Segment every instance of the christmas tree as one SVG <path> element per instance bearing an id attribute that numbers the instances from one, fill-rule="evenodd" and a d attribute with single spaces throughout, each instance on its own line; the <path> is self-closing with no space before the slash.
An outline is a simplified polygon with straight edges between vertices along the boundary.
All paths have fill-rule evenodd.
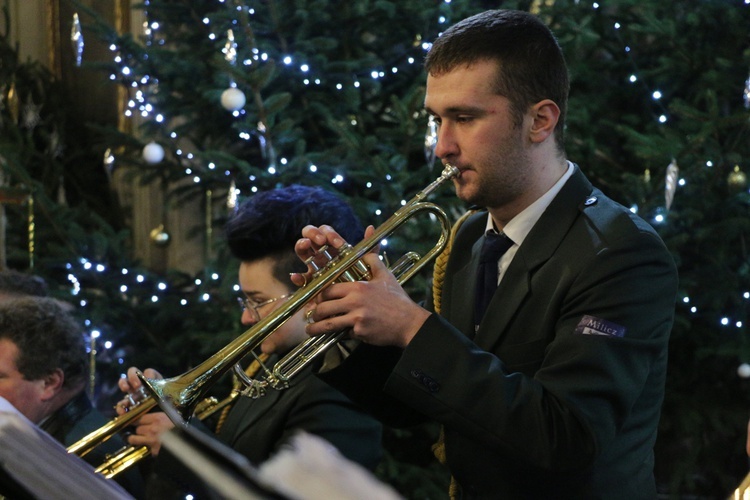
<path id="1" fill-rule="evenodd" d="M 257 190 L 293 183 L 324 186 L 348 198 L 366 224 L 379 225 L 404 201 L 436 177 L 440 169 L 431 153 L 436 133 L 422 109 L 424 77 L 420 64 L 431 40 L 454 21 L 498 4 L 479 0 L 373 1 L 282 0 L 270 2 L 146 0 L 136 9 L 144 28 L 136 33 L 116 32 L 95 12 L 80 6 L 81 34 L 106 41 L 112 51 L 111 61 L 83 61 L 102 70 L 102 79 L 127 90 L 125 114 L 137 128 L 99 131 L 100 143 L 86 146 L 92 151 L 111 151 L 115 166 L 145 183 L 162 185 L 171 210 L 198 199 L 206 229 L 220 228 L 231 204 Z M 750 5 L 740 0 L 703 0 L 687 4 L 674 0 L 548 1 L 503 1 L 501 7 L 531 10 L 544 17 L 558 37 L 571 67 L 571 92 L 566 136 L 568 157 L 579 164 L 596 185 L 657 227 L 679 266 L 681 288 L 671 342 L 667 392 L 657 446 L 657 479 L 664 495 L 727 495 L 747 472 L 744 442 L 750 403 L 747 396 L 750 356 L 745 324 L 750 291 L 745 235 L 749 229 L 747 171 L 750 94 Z M 2 152 L 14 183 L 43 182 L 50 220 L 83 228 L 61 237 L 44 236 L 56 244 L 35 254 L 65 291 L 73 286 L 82 316 L 114 346 L 97 352 L 99 380 L 111 379 L 123 365 L 150 366 L 175 374 L 217 351 L 238 329 L 231 313 L 236 268 L 215 233 L 204 231 L 205 268 L 195 274 L 176 269 L 155 273 L 133 259 L 122 233 L 105 223 L 112 209 L 99 206 L 97 224 L 78 198 L 58 212 L 59 175 L 42 176 L 27 155 L 44 147 L 20 140 Z M 431 429 L 389 434 L 389 448 L 396 456 L 380 473 L 412 498 L 427 498 L 443 490 L 445 475 L 431 460 L 410 451 L 429 442 Z M 396 255 L 406 250 L 426 251 L 435 239 L 435 224 L 422 220 L 409 223 L 385 248 Z M 465 209 L 447 188 L 432 198 L 455 219 Z M 429 278 L 425 272 L 408 285 L 416 300 L 425 295 Z M 27 249 L 25 224 L 12 234 L 9 247 Z M 11 65 L 11 74 L 20 81 L 21 70 Z M 2 110 L 6 125 L 13 110 Z M 28 130 L 15 118 L 15 130 Z"/>

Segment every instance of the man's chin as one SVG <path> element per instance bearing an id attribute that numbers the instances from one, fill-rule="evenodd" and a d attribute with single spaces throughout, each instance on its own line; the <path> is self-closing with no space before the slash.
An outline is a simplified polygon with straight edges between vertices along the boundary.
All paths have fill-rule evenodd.
<path id="1" fill-rule="evenodd" d="M 468 204 L 472 204 L 476 194 L 476 190 L 471 187 L 470 185 L 461 183 L 460 182 L 455 184 L 455 188 L 456 196 L 462 201 Z"/>

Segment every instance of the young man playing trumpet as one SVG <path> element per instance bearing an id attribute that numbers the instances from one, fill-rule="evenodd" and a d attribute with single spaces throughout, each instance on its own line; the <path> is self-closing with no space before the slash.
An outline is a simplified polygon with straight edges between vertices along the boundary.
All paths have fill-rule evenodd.
<path id="1" fill-rule="evenodd" d="M 554 36 L 541 20 L 526 12 L 496 9 L 472 16 L 445 30 L 428 51 L 425 108 L 439 125 L 435 155 L 461 172 L 453 181 L 459 200 L 486 208 L 471 215 L 456 232 L 440 289 L 423 308 L 412 300 L 374 254 L 362 258 L 371 268 L 372 278 L 367 282 L 336 283 L 322 290 L 306 331 L 313 336 L 347 329 L 360 344 L 336 365 L 331 358 L 337 351 L 327 352 L 325 378 L 390 424 L 435 421 L 443 427 L 442 454 L 455 480 L 453 492 L 462 500 L 495 498 L 652 499 L 658 495 L 654 475 L 654 446 L 664 392 L 668 345 L 678 285 L 675 263 L 653 227 L 594 187 L 578 166 L 567 160 L 563 143 L 569 83 L 564 56 Z M 301 259 L 309 259 L 322 244 L 334 255 L 346 238 L 331 225 L 306 227 L 296 248 Z"/>
<path id="2" fill-rule="evenodd" d="M 283 305 L 294 290 L 289 275 L 306 269 L 294 252 L 294 245 L 302 228 L 309 224 L 318 224 L 334 219 L 352 241 L 362 235 L 362 227 L 350 207 L 340 199 L 323 189 L 296 185 L 257 194 L 240 206 L 224 228 L 230 250 L 240 262 L 239 273 L 243 325 L 249 327 Z M 317 435 L 331 443 L 347 458 L 372 470 L 381 458 L 381 425 L 358 409 L 343 395 L 313 375 L 310 367 L 291 380 L 289 389 L 279 390 L 269 389 L 259 398 L 240 397 L 235 402 L 217 434 L 218 439 L 245 456 L 254 464 L 260 464 L 267 459 L 299 429 Z M 271 356 L 265 363 L 269 368 L 280 357 L 308 338 L 305 332 L 306 318 L 304 309 L 297 313 L 261 344 L 261 352 Z M 164 413 L 156 412 L 141 416 L 129 441 L 132 445 L 147 445 L 153 455 L 159 455 L 161 433 L 172 428 L 173 424 Z M 118 382 L 123 392 L 130 393 L 142 388 L 134 367 Z M 155 370 L 148 369 L 143 373 L 148 377 L 161 377 Z M 118 413 L 125 413 L 124 405 L 118 405 Z"/>

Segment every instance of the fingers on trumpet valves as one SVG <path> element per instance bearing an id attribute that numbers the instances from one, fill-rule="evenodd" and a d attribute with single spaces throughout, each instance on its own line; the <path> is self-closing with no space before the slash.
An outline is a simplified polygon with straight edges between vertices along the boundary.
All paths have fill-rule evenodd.
<path id="1" fill-rule="evenodd" d="M 129 393 L 120 401 L 114 406 L 115 410 L 122 410 L 123 412 L 127 412 L 133 407 L 137 405 L 141 401 L 146 398 L 148 394 L 143 386 Z"/>
<path id="2" fill-rule="evenodd" d="M 306 286 L 311 278 L 334 258 L 328 250 L 328 245 L 323 245 L 323 246 L 314 251 L 311 256 L 304 260 L 304 262 L 308 269 L 308 273 L 290 273 L 290 277 L 293 283 L 301 287 Z"/>

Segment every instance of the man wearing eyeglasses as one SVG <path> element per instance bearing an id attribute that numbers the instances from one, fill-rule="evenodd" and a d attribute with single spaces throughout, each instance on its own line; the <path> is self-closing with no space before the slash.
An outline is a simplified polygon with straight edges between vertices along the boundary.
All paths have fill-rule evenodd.
<path id="1" fill-rule="evenodd" d="M 257 194 L 241 205 L 226 224 L 225 231 L 230 251 L 240 262 L 238 275 L 241 292 L 242 324 L 250 327 L 282 305 L 294 290 L 289 273 L 305 272 L 306 267 L 295 254 L 294 245 L 302 228 L 309 224 L 321 224 L 334 219 L 350 240 L 355 242 L 364 233 L 361 225 L 350 207 L 335 195 L 322 189 L 296 185 Z M 376 420 L 360 410 L 345 396 L 315 376 L 309 367 L 292 379 L 289 388 L 282 390 L 267 389 L 263 396 L 256 399 L 241 397 L 237 399 L 217 432 L 218 439 L 245 456 L 256 465 L 266 460 L 299 429 L 322 437 L 335 446 L 345 457 L 370 469 L 374 469 L 381 457 L 381 426 Z M 309 337 L 305 332 L 305 310 L 294 315 L 260 345 L 262 353 L 270 356 L 264 365 L 271 367 L 276 360 Z M 138 422 L 135 433 L 128 438 L 131 445 L 147 445 L 154 456 L 159 454 L 161 433 L 174 426 L 164 413 L 145 414 Z M 120 389 L 127 393 L 139 390 L 141 384 L 132 367 L 127 376 L 119 381 Z M 149 377 L 161 377 L 155 370 L 148 369 L 143 373 Z M 172 481 L 179 482 L 187 478 L 169 473 Z M 125 413 L 124 405 L 119 404 L 118 413 Z M 156 467 L 163 475 L 165 467 Z"/>

